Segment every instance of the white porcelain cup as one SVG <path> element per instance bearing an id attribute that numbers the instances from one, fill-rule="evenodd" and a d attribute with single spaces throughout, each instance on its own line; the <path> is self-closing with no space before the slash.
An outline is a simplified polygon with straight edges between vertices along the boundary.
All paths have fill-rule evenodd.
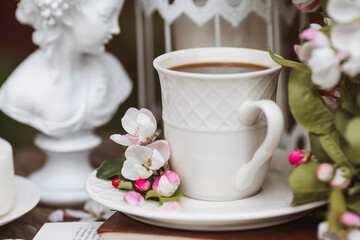
<path id="1" fill-rule="evenodd" d="M 160 77 L 163 110 L 162 114 L 165 138 L 169 143 L 171 150 L 170 164 L 172 169 L 178 173 L 181 179 L 180 190 L 188 197 L 204 200 L 217 201 L 225 201 L 246 198 L 259 192 L 269 168 L 271 158 L 279 142 L 282 133 L 284 120 L 281 110 L 275 102 L 277 83 L 281 67 L 271 59 L 267 52 L 258 50 L 241 48 L 195 48 L 166 53 L 156 58 L 153 63 Z M 187 64 L 210 62 L 225 62 L 248 63 L 266 66 L 268 69 L 253 72 L 229 74 L 213 74 L 191 73 L 182 72 L 168 69 L 177 66 Z"/>

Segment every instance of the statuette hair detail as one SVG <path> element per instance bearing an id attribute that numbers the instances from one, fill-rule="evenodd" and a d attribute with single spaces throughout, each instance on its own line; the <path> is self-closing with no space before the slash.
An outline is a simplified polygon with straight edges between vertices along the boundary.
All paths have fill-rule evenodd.
<path id="1" fill-rule="evenodd" d="M 21 0 L 18 5 L 16 16 L 19 21 L 24 24 L 28 24 L 32 26 L 36 30 L 45 29 L 53 27 L 60 22 L 69 25 L 71 21 L 69 16 L 70 6 L 75 4 L 76 0 Z"/>

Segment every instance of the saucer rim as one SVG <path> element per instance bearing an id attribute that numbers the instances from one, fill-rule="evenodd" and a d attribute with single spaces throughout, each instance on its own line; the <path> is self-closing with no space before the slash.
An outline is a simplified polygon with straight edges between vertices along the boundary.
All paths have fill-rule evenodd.
<path id="1" fill-rule="evenodd" d="M 138 216 L 142 218 L 153 219 L 164 221 L 186 221 L 190 219 L 193 221 L 200 221 L 204 223 L 211 223 L 215 221 L 229 222 L 238 221 L 258 220 L 268 218 L 282 217 L 295 214 L 301 213 L 326 204 L 327 201 L 318 201 L 294 207 L 290 206 L 272 209 L 254 213 L 247 212 L 239 215 L 239 212 L 222 214 L 216 213 L 208 213 L 204 214 L 200 213 L 192 213 L 180 211 L 171 211 L 170 215 L 168 210 L 164 210 L 148 208 L 145 208 L 141 206 L 136 206 L 126 205 L 121 202 L 114 203 L 113 201 L 107 200 L 100 197 L 94 192 L 93 192 L 89 183 L 91 180 L 108 182 L 96 177 L 96 170 L 91 173 L 86 182 L 85 189 L 89 197 L 98 202 L 112 209 L 128 214 Z M 277 170 L 271 169 L 268 174 L 275 172 L 285 175 L 282 177 L 287 177 L 287 174 Z M 193 199 L 183 196 L 182 198 L 192 199 L 190 201 L 207 202 L 201 200 Z M 119 191 L 121 193 L 125 195 L 126 191 Z M 240 199 L 235 201 L 241 201 Z"/>
<path id="2" fill-rule="evenodd" d="M 0 216 L 0 227 L 14 221 L 24 215 L 30 211 L 39 203 L 40 199 L 40 189 L 31 181 L 25 177 L 16 175 L 14 180 L 15 184 L 15 200 L 14 205 L 10 211 L 4 215 Z M 27 203 L 25 206 L 23 204 L 24 202 Z M 23 189 L 28 189 L 24 192 Z"/>

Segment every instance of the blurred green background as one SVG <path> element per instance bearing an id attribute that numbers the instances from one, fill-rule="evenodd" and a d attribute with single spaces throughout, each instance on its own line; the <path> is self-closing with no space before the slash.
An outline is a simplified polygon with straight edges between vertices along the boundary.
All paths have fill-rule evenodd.
<path id="1" fill-rule="evenodd" d="M 120 106 L 113 119 L 107 124 L 96 130 L 97 134 L 104 135 L 114 132 L 122 131 L 120 120 L 128 107 L 137 107 L 137 83 L 136 42 L 134 0 L 126 0 L 120 16 L 119 23 L 122 32 L 114 38 L 107 46 L 107 51 L 117 56 L 125 68 L 133 82 L 133 91 L 129 98 Z M 22 25 L 15 19 L 15 12 L 18 1 L 14 0 L 0 0 L 0 87 L 16 67 L 30 54 L 38 47 L 32 43 L 32 35 L 33 29 L 29 26 Z M 22 145 L 33 145 L 32 141 L 37 131 L 30 127 L 22 124 L 8 117 L 0 111 L 0 137 L 6 139 L 15 147 Z"/>

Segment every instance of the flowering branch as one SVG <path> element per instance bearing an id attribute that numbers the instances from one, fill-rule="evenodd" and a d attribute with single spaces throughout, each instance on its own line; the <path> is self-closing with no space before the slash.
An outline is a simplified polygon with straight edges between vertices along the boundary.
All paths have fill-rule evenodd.
<path id="1" fill-rule="evenodd" d="M 281 65 L 292 68 L 289 78 L 289 103 L 290 109 L 296 121 L 309 131 L 311 146 L 311 151 L 297 150 L 290 154 L 289 161 L 295 168 L 289 179 L 289 183 L 294 195 L 292 205 L 298 205 L 321 200 L 329 200 L 329 207 L 326 219 L 329 232 L 342 238 L 355 239 L 360 239 L 360 133 L 360 6 L 360 1 L 354 0 L 293 0 L 294 5 L 304 12 L 313 12 L 320 9 L 325 17 L 323 25 L 312 24 L 298 35 L 302 43 L 293 47 L 301 63 L 287 60 L 279 57 L 270 52 L 271 57 Z M 319 236 L 325 237 L 323 230 L 319 230 Z M 324 229 L 321 225 L 318 229 Z"/>
<path id="2" fill-rule="evenodd" d="M 141 109 L 131 108 L 126 111 L 124 116 L 121 120 L 123 128 L 127 131 L 126 135 L 115 134 L 111 135 L 110 139 L 119 144 L 127 147 L 124 155 L 119 159 L 106 160 L 97 170 L 97 177 L 106 180 L 112 180 L 112 185 L 117 189 L 129 191 L 124 197 L 124 202 L 133 205 L 142 205 L 145 199 L 157 200 L 160 204 L 171 201 L 178 201 L 183 194 L 177 189 L 180 184 L 180 179 L 176 172 L 171 171 L 168 161 L 170 157 L 170 147 L 166 140 L 157 140 L 160 134 L 156 134 L 157 124 L 156 120 L 152 112 L 147 109 Z M 173 206 L 180 210 L 178 205 L 169 203 L 168 207 Z"/>

